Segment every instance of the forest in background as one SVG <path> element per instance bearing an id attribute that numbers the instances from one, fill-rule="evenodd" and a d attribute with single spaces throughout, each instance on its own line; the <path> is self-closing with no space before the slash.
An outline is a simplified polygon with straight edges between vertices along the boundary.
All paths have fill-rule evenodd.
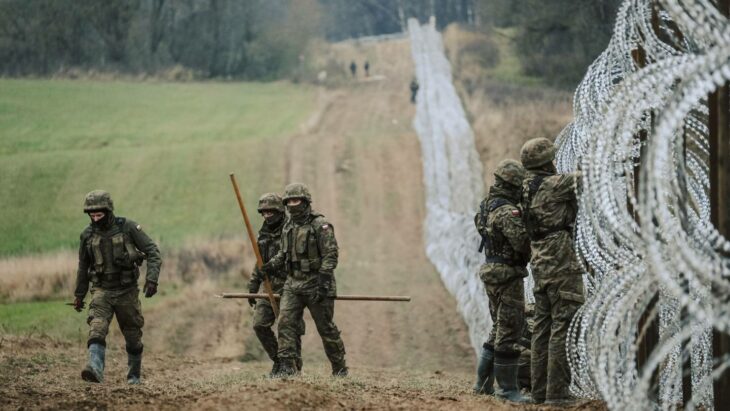
<path id="1" fill-rule="evenodd" d="M 458 23 L 473 30 L 489 33 L 505 28 L 510 31 L 497 31 L 502 36 L 507 35 L 515 47 L 524 74 L 540 78 L 550 85 L 573 87 L 582 76 L 586 68 L 607 44 L 619 0 L 0 0 L 0 74 L 13 77 L 31 75 L 47 76 L 73 69 L 154 75 L 170 69 L 184 70 L 194 78 L 232 78 L 252 80 L 268 80 L 299 76 L 313 59 L 307 59 L 312 41 L 318 39 L 333 41 L 405 31 L 407 18 L 415 17 L 424 23 L 433 14 L 440 29 L 452 23 Z M 495 50 L 491 44 L 476 45 L 473 52 L 491 56 Z"/>

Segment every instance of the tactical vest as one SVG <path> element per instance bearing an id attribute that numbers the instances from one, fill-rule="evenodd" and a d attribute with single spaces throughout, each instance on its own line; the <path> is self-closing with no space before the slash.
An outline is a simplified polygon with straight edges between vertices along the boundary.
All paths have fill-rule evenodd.
<path id="1" fill-rule="evenodd" d="M 143 259 L 143 255 L 135 246 L 130 234 L 125 228 L 126 219 L 118 216 L 111 228 L 105 231 L 93 229 L 85 241 L 86 249 L 93 262 L 90 269 L 90 276 L 93 284 L 102 288 L 116 288 L 136 284 L 139 274 L 138 267 Z"/>
<path id="2" fill-rule="evenodd" d="M 505 198 L 496 197 L 483 206 L 483 214 L 484 226 L 487 230 L 487 234 L 484 238 L 485 263 L 498 263 L 513 266 L 524 266 L 527 262 L 522 260 L 512 248 L 509 244 L 508 240 L 502 232 L 493 229 L 488 222 L 488 215 L 502 206 L 514 204 Z"/>
<path id="3" fill-rule="evenodd" d="M 262 258 L 264 264 L 267 262 L 277 254 L 281 248 L 281 235 L 282 231 L 280 226 L 275 232 L 271 232 L 260 230 L 258 236 L 257 241 Z M 283 273 L 279 272 L 280 275 L 273 275 L 269 276 L 272 285 L 275 289 L 284 284 L 286 273 L 285 269 Z"/>
<path id="4" fill-rule="evenodd" d="M 542 225 L 537 217 L 531 211 L 532 202 L 534 197 L 544 181 L 549 176 L 543 175 L 539 175 L 528 182 L 528 189 L 523 194 L 523 202 L 524 206 L 523 215 L 523 219 L 527 233 L 531 241 L 539 241 L 545 238 L 550 234 L 561 231 L 567 231 L 570 235 L 572 232 L 572 226 L 560 227 L 546 227 Z"/>
<path id="5" fill-rule="evenodd" d="M 321 221 L 321 215 L 313 215 L 309 222 L 299 226 L 294 226 L 293 222 L 285 226 L 282 235 L 282 248 L 285 252 L 286 258 L 285 267 L 289 274 L 298 279 L 306 278 L 311 275 L 316 275 L 321 267 L 322 257 L 316 229 L 317 223 Z"/>

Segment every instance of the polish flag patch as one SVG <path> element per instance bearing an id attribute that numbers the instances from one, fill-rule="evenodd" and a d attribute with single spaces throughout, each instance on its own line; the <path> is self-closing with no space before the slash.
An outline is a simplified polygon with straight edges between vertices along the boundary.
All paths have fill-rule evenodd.
<path id="1" fill-rule="evenodd" d="M 520 211 L 518 210 L 512 210 L 511 212 L 514 217 L 520 217 L 521 215 Z"/>

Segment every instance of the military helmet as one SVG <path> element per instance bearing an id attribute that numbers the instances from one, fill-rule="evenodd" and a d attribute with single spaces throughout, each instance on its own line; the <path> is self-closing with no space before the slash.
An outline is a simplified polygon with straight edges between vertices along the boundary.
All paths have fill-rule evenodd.
<path id="1" fill-rule="evenodd" d="M 292 183 L 286 186 L 284 195 L 283 199 L 283 203 L 286 204 L 289 199 L 298 198 L 304 199 L 311 204 L 312 200 L 309 190 L 305 184 L 299 183 Z"/>
<path id="2" fill-rule="evenodd" d="M 274 210 L 280 212 L 284 212 L 284 206 L 281 197 L 276 193 L 266 193 L 259 198 L 257 211 L 260 213 L 265 210 Z"/>
<path id="3" fill-rule="evenodd" d="M 520 187 L 525 177 L 525 169 L 519 162 L 513 159 L 505 159 L 500 162 L 494 172 L 494 175 L 506 182 L 512 185 Z"/>
<path id="4" fill-rule="evenodd" d="M 528 169 L 537 168 L 554 160 L 556 151 L 553 143 L 546 138 L 542 137 L 533 139 L 526 142 L 521 149 L 520 158 L 523 166 Z"/>
<path id="5" fill-rule="evenodd" d="M 94 190 L 85 195 L 84 205 L 83 209 L 85 213 L 89 213 L 95 211 L 108 211 L 110 212 L 114 210 L 113 202 L 109 193 L 103 190 Z"/>

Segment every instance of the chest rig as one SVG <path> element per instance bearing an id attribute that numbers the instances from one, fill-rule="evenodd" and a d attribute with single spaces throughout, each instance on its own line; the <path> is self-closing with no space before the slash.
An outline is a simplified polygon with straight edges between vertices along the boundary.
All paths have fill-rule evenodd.
<path id="1" fill-rule="evenodd" d="M 139 276 L 138 266 L 143 261 L 143 255 L 135 246 L 129 234 L 124 229 L 125 218 L 117 218 L 110 229 L 103 231 L 94 228 L 86 241 L 87 252 L 93 262 L 90 269 L 91 281 L 104 287 L 112 287 L 134 284 Z"/>
<path id="2" fill-rule="evenodd" d="M 287 224 L 282 233 L 282 248 L 285 252 L 286 258 L 286 268 L 289 274 L 298 279 L 306 278 L 312 275 L 316 275 L 321 267 L 321 253 L 318 235 L 315 227 L 318 219 L 316 215 L 306 223 L 301 225 Z"/>

